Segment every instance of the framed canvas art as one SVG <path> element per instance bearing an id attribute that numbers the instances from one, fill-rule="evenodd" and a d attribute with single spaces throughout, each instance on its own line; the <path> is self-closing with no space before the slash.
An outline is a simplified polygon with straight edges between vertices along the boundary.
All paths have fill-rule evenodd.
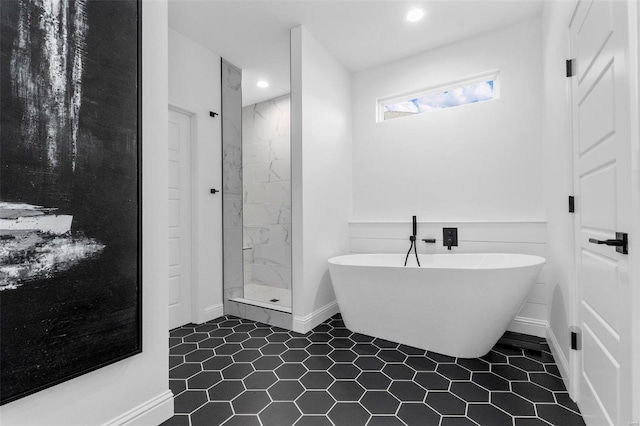
<path id="1" fill-rule="evenodd" d="M 140 1 L 130 0 L 1 0 L 0 9 L 0 404 L 6 403 L 141 352 L 142 333 L 141 318 L 141 62 Z"/>

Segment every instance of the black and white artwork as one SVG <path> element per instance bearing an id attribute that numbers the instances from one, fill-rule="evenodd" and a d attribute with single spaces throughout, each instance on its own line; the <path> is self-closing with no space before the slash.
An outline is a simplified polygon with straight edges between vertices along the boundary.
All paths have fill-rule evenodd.
<path id="1" fill-rule="evenodd" d="M 0 9 L 0 403 L 6 403 L 140 352 L 141 348 L 141 279 L 140 164 L 139 3 L 134 0 L 1 0 Z"/>

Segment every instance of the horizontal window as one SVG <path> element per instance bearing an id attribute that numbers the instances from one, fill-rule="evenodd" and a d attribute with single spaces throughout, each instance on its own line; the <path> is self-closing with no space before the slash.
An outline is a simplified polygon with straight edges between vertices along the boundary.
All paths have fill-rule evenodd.
<path id="1" fill-rule="evenodd" d="M 408 116 L 475 103 L 498 99 L 498 75 L 496 71 L 429 89 L 424 89 L 403 95 L 384 98 L 378 100 L 378 122 Z"/>

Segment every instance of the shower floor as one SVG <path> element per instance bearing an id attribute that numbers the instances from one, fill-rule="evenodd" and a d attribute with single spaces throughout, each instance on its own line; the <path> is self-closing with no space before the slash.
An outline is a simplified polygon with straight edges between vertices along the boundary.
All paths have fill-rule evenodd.
<path id="1" fill-rule="evenodd" d="M 291 313 L 291 290 L 282 288 L 268 286 L 254 283 L 251 283 L 244 286 L 244 298 L 235 298 L 231 300 L 238 302 L 258 306 L 285 312 Z"/>

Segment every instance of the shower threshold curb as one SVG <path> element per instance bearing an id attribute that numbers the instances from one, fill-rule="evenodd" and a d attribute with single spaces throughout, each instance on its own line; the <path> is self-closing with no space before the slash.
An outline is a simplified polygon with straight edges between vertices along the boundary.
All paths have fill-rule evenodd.
<path id="1" fill-rule="evenodd" d="M 258 301 L 238 297 L 228 300 L 238 303 L 249 305 L 256 306 L 272 310 L 291 314 L 292 312 L 291 307 L 288 307 L 270 303 Z"/>

